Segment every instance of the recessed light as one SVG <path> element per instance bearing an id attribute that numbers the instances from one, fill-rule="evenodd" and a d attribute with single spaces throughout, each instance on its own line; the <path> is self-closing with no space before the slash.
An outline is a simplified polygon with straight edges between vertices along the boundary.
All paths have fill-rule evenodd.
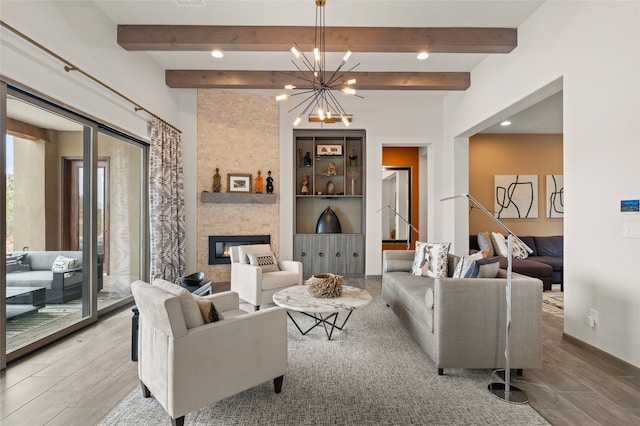
<path id="1" fill-rule="evenodd" d="M 426 52 L 421 52 L 417 55 L 417 59 L 419 60 L 423 60 L 428 58 L 429 56 L 430 55 Z"/>
<path id="2" fill-rule="evenodd" d="M 221 51 L 217 50 L 213 50 L 211 53 L 211 55 L 215 58 L 221 58 L 223 57 L 223 53 Z"/>
<path id="3" fill-rule="evenodd" d="M 509 126 L 512 124 L 511 121 L 507 120 L 504 121 L 499 124 L 504 127 Z"/>
<path id="4" fill-rule="evenodd" d="M 191 6 L 202 7 L 206 7 L 206 5 L 205 0 L 175 0 L 177 6 Z"/>

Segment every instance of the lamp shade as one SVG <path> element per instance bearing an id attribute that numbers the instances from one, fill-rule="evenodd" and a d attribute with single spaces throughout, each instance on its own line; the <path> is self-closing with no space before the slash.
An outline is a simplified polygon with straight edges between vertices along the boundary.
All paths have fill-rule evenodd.
<path id="1" fill-rule="evenodd" d="M 321 214 L 317 222 L 316 229 L 316 233 L 320 234 L 327 233 L 341 233 L 341 226 L 338 218 L 334 211 L 328 206 Z"/>

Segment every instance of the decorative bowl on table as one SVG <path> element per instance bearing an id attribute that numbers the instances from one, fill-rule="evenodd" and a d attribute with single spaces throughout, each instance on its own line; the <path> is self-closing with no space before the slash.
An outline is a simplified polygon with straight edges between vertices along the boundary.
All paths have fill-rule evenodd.
<path id="1" fill-rule="evenodd" d="M 331 298 L 340 297 L 342 294 L 342 289 L 344 281 L 342 276 L 329 273 L 324 273 L 320 274 L 315 274 L 304 282 L 308 289 L 308 291 L 311 296 L 317 298 Z"/>
<path id="2" fill-rule="evenodd" d="M 196 286 L 200 286 L 202 281 L 203 281 L 205 276 L 204 272 L 198 272 L 185 276 L 179 277 L 180 281 L 183 286 L 189 287 Z"/>

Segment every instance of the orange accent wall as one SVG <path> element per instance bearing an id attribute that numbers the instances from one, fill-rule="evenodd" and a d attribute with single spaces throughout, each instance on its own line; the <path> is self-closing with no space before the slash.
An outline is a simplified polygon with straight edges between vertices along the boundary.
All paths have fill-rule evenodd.
<path id="1" fill-rule="evenodd" d="M 417 229 L 417 224 L 419 216 L 419 161 L 419 149 L 416 147 L 383 147 L 382 160 L 383 166 L 396 167 L 411 167 L 411 221 Z M 402 250 L 406 249 L 406 243 L 384 243 L 381 250 Z M 412 231 L 411 239 L 412 243 L 410 248 L 414 249 L 415 242 L 419 236 L 415 231 Z"/>
<path id="2" fill-rule="evenodd" d="M 502 219 L 503 223 L 519 236 L 533 235 L 538 236 L 563 235 L 563 219 L 546 219 L 546 175 L 554 174 L 563 175 L 563 134 L 480 134 L 469 138 L 469 193 L 489 210 L 494 211 L 494 175 L 538 175 L 538 219 Z M 494 231 L 504 233 L 493 221 L 478 209 L 471 209 L 469 223 L 469 230 L 472 235 L 482 231 Z"/>

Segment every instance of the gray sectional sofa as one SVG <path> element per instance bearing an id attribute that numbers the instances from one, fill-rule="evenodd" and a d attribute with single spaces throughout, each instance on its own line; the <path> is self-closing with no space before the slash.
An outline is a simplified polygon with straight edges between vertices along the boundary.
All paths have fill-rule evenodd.
<path id="1" fill-rule="evenodd" d="M 45 287 L 45 303 L 65 303 L 81 297 L 85 276 L 81 267 L 62 272 L 52 272 L 53 263 L 59 255 L 78 259 L 78 265 L 82 265 L 82 251 L 15 251 L 7 259 L 7 270 L 6 281 L 8 287 Z M 98 262 L 98 288 L 102 289 L 102 263 L 100 254 Z"/>
<path id="2" fill-rule="evenodd" d="M 445 368 L 504 368 L 505 363 L 506 311 L 506 271 L 501 269 L 497 278 L 441 278 L 437 279 L 412 275 L 410 271 L 414 255 L 414 250 L 385 250 L 383 254 L 382 289 L 383 298 L 424 351 L 435 363 L 439 374 L 443 374 Z M 512 296 L 511 351 L 510 365 L 512 369 L 540 368 L 542 361 L 542 281 L 513 273 L 512 278 Z M 459 257 L 449 254 L 449 275 L 453 273 Z"/>

